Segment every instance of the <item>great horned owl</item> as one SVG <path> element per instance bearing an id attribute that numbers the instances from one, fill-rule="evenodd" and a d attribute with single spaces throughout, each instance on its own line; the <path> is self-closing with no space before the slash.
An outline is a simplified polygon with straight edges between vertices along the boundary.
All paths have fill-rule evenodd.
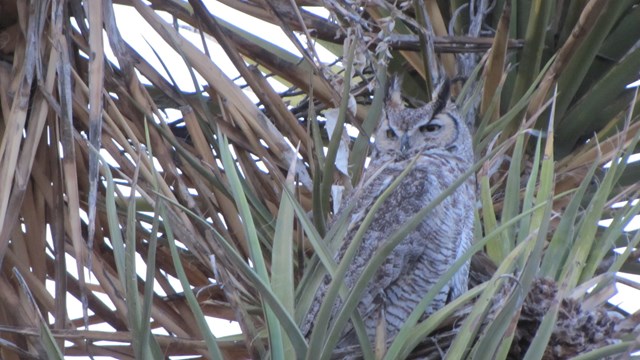
<path id="1" fill-rule="evenodd" d="M 346 274 L 345 284 L 348 289 L 354 285 L 368 261 L 388 238 L 410 218 L 427 205 L 451 185 L 472 166 L 474 159 L 470 132 L 454 104 L 449 101 L 449 84 L 447 80 L 438 91 L 433 101 L 419 108 L 405 108 L 401 99 L 397 81 L 390 89 L 383 117 L 375 134 L 375 142 L 370 164 L 360 184 L 346 202 L 354 204 L 345 241 L 335 258 L 339 262 L 365 217 L 377 199 L 412 161 L 418 155 L 413 168 L 385 201 L 367 231 L 357 253 Z M 364 292 L 357 308 L 365 323 L 369 339 L 373 341 L 381 313 L 386 327 L 386 339 L 392 339 L 414 308 L 449 267 L 471 245 L 473 237 L 475 194 L 475 177 L 471 176 L 424 218 L 421 224 L 396 247 L 378 270 Z M 467 262 L 456 274 L 449 284 L 442 289 L 429 306 L 424 316 L 431 314 L 467 290 L 469 266 Z M 302 324 L 303 335 L 309 335 L 330 281 L 328 275 L 315 295 L 309 311 Z M 355 333 L 350 324 L 344 331 L 338 347 L 357 344 Z M 333 309 L 331 316 L 335 316 L 342 303 L 339 299 Z"/>

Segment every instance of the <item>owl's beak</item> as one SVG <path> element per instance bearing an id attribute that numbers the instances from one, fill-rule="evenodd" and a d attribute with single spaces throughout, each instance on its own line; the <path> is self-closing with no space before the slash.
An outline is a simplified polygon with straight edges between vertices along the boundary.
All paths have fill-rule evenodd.
<path id="1" fill-rule="evenodd" d="M 400 143 L 400 149 L 402 153 L 406 153 L 410 148 L 409 136 L 406 133 L 402 135 Z"/>

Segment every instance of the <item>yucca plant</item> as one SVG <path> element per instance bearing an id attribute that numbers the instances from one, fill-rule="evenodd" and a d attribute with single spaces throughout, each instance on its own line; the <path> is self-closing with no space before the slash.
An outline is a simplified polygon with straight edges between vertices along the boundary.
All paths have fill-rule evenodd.
<path id="1" fill-rule="evenodd" d="M 381 359 L 424 358 L 601 359 L 638 351 L 638 315 L 609 302 L 620 283 L 640 290 L 640 286 L 620 273 L 640 274 L 637 249 L 640 232 L 624 230 L 640 210 L 637 162 L 630 162 L 640 137 L 637 93 L 624 87 L 637 78 L 640 68 L 639 1 L 436 1 L 235 1 L 122 1 L 118 7 L 135 11 L 175 53 L 146 59 L 124 41 L 112 2 L 25 2 L 1 0 L 0 45 L 0 264 L 0 357 L 7 359 L 99 355 L 117 358 L 160 358 L 181 355 L 211 358 L 329 359 L 349 356 Z M 473 126 L 479 199 L 474 247 L 438 282 L 443 286 L 462 263 L 472 258 L 471 290 L 422 322 L 417 321 L 434 294 L 428 293 L 395 339 L 386 345 L 363 342 L 355 349 L 335 349 L 342 325 L 351 320 L 359 328 L 354 312 L 360 289 L 336 285 L 328 302 L 346 298 L 341 314 L 329 328 L 305 338 L 298 328 L 317 286 L 327 272 L 338 285 L 346 267 L 332 260 L 350 216 L 335 216 L 346 194 L 359 182 L 368 155 L 370 136 L 379 119 L 390 73 L 403 78 L 406 100 L 417 104 L 430 99 L 434 87 L 445 75 L 454 81 L 456 101 Z M 255 35 L 217 15 L 220 4 L 278 27 L 296 48 L 298 55 Z M 417 213 L 370 262 L 358 284 L 363 287 L 392 248 L 434 207 L 435 203 Z M 208 317 L 238 321 L 242 334 L 217 338 Z M 178 64 L 186 66 L 194 92 L 183 91 L 185 81 L 174 76 Z M 317 55 L 321 47 L 334 53 L 339 61 L 323 64 Z M 228 59 L 240 76 L 226 74 L 217 64 L 220 57 Z M 67 299 L 80 299 L 82 315 L 71 318 Z M 602 219 L 612 219 L 608 228 L 597 225 Z M 171 111 L 180 113 L 179 120 L 168 120 Z M 195 33 L 201 42 L 186 40 Z"/>

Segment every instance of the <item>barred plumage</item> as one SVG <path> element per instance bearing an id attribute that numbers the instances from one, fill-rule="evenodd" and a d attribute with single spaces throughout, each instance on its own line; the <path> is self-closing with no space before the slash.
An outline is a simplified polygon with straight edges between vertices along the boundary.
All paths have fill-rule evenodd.
<path id="1" fill-rule="evenodd" d="M 381 210 L 377 212 L 347 273 L 345 284 L 349 289 L 355 284 L 364 267 L 384 241 L 414 215 L 444 191 L 472 166 L 474 159 L 470 132 L 454 105 L 449 100 L 449 86 L 446 82 L 440 89 L 434 101 L 418 109 L 407 109 L 402 103 L 397 86 L 390 91 L 384 116 L 376 132 L 371 164 L 366 171 L 362 181 L 347 201 L 354 204 L 345 242 L 336 256 L 336 261 L 340 260 L 368 212 L 378 198 L 410 163 L 418 155 L 414 167 L 385 201 Z M 475 176 L 467 180 L 425 217 L 421 224 L 399 244 L 385 261 L 365 290 L 357 308 L 365 323 L 370 341 L 374 340 L 379 314 L 383 314 L 387 339 L 393 338 L 413 309 L 440 277 L 472 243 L 473 235 L 475 192 Z M 426 311 L 426 316 L 441 308 L 444 304 L 467 290 L 468 261 L 438 294 Z M 317 292 L 302 326 L 303 333 L 308 337 L 329 284 L 328 276 Z M 349 325 L 344 331 L 339 347 L 357 344 L 355 333 Z M 333 317 L 342 304 L 339 300 L 333 309 Z"/>

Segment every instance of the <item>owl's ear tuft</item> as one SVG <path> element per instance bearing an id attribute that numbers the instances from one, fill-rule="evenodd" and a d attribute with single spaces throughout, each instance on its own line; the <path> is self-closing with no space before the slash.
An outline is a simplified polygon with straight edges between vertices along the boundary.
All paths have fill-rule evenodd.
<path id="1" fill-rule="evenodd" d="M 387 100 L 386 98 L 387 107 L 394 109 L 400 109 L 404 107 L 401 94 L 401 80 L 399 76 L 393 76 L 390 82 L 387 92 Z"/>
<path id="2" fill-rule="evenodd" d="M 451 84 L 449 77 L 445 77 L 444 80 L 436 90 L 436 95 L 434 101 L 435 114 L 441 112 L 446 106 L 450 98 Z"/>

